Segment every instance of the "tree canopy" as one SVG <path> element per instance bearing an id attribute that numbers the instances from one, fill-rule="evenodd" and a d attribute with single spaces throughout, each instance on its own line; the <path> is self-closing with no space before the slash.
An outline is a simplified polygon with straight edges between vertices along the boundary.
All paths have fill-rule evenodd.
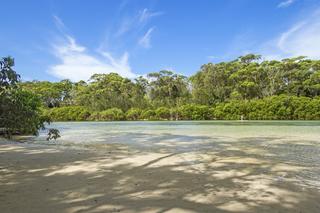
<path id="1" fill-rule="evenodd" d="M 249 54 L 228 62 L 202 64 L 199 71 L 192 76 L 188 77 L 166 70 L 155 72 L 133 79 L 125 78 L 115 73 L 93 75 L 88 81 L 72 82 L 66 79 L 59 82 L 37 81 L 19 83 L 20 87 L 39 97 L 47 114 L 59 120 L 114 120 L 161 119 L 238 119 L 242 114 L 251 119 L 318 119 L 318 116 L 288 116 L 259 116 L 247 115 L 248 107 L 260 107 L 262 102 L 271 105 L 286 102 L 297 102 L 307 104 L 306 100 L 316 103 L 320 94 L 320 61 L 299 57 L 291 58 L 280 61 L 275 60 L 263 61 L 261 55 Z M 243 105 L 246 111 L 238 111 L 236 116 L 228 115 L 234 103 Z M 196 114 L 191 116 L 186 114 L 196 110 Z M 306 115 L 309 108 L 305 106 L 304 111 Z M 280 111 L 274 111 L 275 115 Z"/>
<path id="2" fill-rule="evenodd" d="M 13 70 L 14 62 L 13 58 L 9 57 L 5 57 L 0 60 L 0 123 L 1 133 L 9 137 L 13 134 L 36 134 L 40 128 L 44 128 L 44 123 L 47 119 L 42 116 L 40 110 L 41 105 L 41 101 L 38 97 L 27 90 L 22 89 L 18 83 L 20 80 L 20 76 Z"/>

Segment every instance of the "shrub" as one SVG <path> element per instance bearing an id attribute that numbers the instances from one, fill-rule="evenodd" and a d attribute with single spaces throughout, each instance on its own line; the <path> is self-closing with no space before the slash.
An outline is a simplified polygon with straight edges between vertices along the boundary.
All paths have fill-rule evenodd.
<path id="1" fill-rule="evenodd" d="M 169 108 L 165 107 L 159 107 L 159 108 L 155 110 L 156 118 L 162 120 L 169 120 L 171 118 L 171 114 Z"/>
<path id="2" fill-rule="evenodd" d="M 187 104 L 189 105 L 184 105 L 179 107 L 178 110 L 178 116 L 180 120 L 207 120 L 211 118 L 210 108 L 207 106 L 203 105 Z"/>
<path id="3" fill-rule="evenodd" d="M 320 99 L 318 98 L 299 97 L 293 96 L 279 95 L 281 96 L 274 96 L 268 97 L 264 99 L 253 99 L 249 101 L 238 100 L 234 100 L 226 103 L 220 103 L 215 106 L 212 110 L 212 118 L 216 119 L 227 120 L 239 120 L 243 115 L 245 119 L 254 120 L 290 120 L 294 119 L 305 120 L 313 120 L 320 119 Z"/>
<path id="4" fill-rule="evenodd" d="M 84 107 L 80 106 L 68 106 L 64 107 L 59 107 L 55 108 L 47 109 L 43 111 L 43 115 L 45 115 L 52 119 L 50 120 L 57 121 L 83 121 L 88 120 L 91 114 L 89 110 Z"/>
<path id="5" fill-rule="evenodd" d="M 138 108 L 131 108 L 125 114 L 120 108 L 112 108 L 98 112 L 91 112 L 84 107 L 80 106 L 72 106 L 47 109 L 43 110 L 42 115 L 46 116 L 55 121 L 82 121 L 86 120 L 101 121 L 136 120 L 142 119 L 147 120 L 207 120 L 211 119 L 226 120 L 238 120 L 242 118 L 250 120 L 289 120 L 293 119 L 306 120 L 320 120 L 320 98 L 297 97 L 295 96 L 279 95 L 281 96 L 273 96 L 262 99 L 240 100 L 230 100 L 229 102 L 219 103 L 211 107 L 205 105 L 189 104 L 183 105 L 177 108 L 160 107 L 155 110 L 151 109 L 142 110 Z"/>
<path id="6" fill-rule="evenodd" d="M 142 119 L 149 120 L 155 120 L 156 118 L 156 114 L 154 110 L 148 109 L 144 111 L 142 111 L 141 116 Z"/>
<path id="7" fill-rule="evenodd" d="M 129 120 L 139 120 L 141 116 L 141 109 L 136 108 L 133 108 L 129 109 L 126 113 L 126 119 Z"/>
<path id="8" fill-rule="evenodd" d="M 90 120 L 101 121 L 115 121 L 124 120 L 125 116 L 122 110 L 117 108 L 111 108 L 100 112 L 96 112 L 94 113 L 90 116 Z"/>
<path id="9" fill-rule="evenodd" d="M 0 133 L 10 138 L 13 134 L 37 134 L 39 129 L 44 127 L 45 122 L 49 121 L 46 116 L 42 116 L 40 110 L 41 102 L 39 98 L 31 93 L 27 91 L 19 89 L 13 90 L 7 90 L 0 94 L 0 128 L 3 132 Z"/>

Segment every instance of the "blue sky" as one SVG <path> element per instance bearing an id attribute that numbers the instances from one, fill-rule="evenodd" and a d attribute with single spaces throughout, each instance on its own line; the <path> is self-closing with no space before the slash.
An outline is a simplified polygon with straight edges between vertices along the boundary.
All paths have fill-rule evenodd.
<path id="1" fill-rule="evenodd" d="M 212 62 L 228 61 L 247 53 L 255 53 L 263 55 L 265 59 L 280 59 L 294 56 L 303 55 L 315 59 L 320 59 L 320 0 L 314 0 L 89 0 L 30 0 L 26 1 L 10 0 L 0 0 L 1 10 L 0 56 L 13 56 L 16 61 L 16 71 L 21 74 L 24 80 L 48 80 L 55 81 L 68 78 L 74 81 L 86 80 L 94 73 L 103 73 L 116 72 L 124 76 L 131 78 L 151 72 L 166 69 L 189 76 L 197 72 L 202 64 Z"/>

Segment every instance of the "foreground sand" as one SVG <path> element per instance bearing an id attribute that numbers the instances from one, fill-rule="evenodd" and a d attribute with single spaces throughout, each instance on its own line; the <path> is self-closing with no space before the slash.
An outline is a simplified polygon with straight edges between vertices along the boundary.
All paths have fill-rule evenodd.
<path id="1" fill-rule="evenodd" d="M 262 159 L 238 157 L 229 153 L 214 153 L 209 151 L 205 153 L 190 152 L 186 153 L 176 153 L 129 150 L 128 148 L 116 146 L 104 147 L 102 151 L 83 149 L 64 148 L 60 147 L 0 142 L 0 213 L 19 212 L 24 213 L 67 212 L 191 212 L 320 212 L 320 190 L 310 187 L 305 187 L 295 182 L 294 175 L 302 169 L 281 163 L 272 163 Z"/>

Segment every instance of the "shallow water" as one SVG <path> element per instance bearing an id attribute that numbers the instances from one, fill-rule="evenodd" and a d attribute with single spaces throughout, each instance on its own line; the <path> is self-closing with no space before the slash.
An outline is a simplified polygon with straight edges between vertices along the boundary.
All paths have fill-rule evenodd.
<path id="1" fill-rule="evenodd" d="M 183 153 L 194 152 L 204 154 L 215 154 L 221 158 L 230 157 L 239 159 L 244 158 L 256 159 L 266 161 L 270 164 L 283 164 L 303 168 L 302 172 L 292 174 L 294 178 L 305 185 L 320 188 L 320 122 L 316 121 L 246 121 L 242 122 L 238 121 L 198 121 L 150 122 L 59 122 L 53 123 L 50 127 L 59 129 L 62 136 L 56 143 L 67 145 L 101 147 L 105 144 L 118 144 L 133 148 L 137 150 L 150 151 L 158 151 L 178 153 Z M 35 138 L 33 142 L 38 143 L 44 143 L 45 132 L 42 132 L 39 137 Z"/>
<path id="2" fill-rule="evenodd" d="M 243 122 L 237 121 L 185 121 L 169 122 L 164 121 L 160 122 L 55 122 L 48 127 L 59 129 L 62 137 L 56 142 L 60 144 L 87 145 L 116 144 L 126 145 L 142 149 L 168 149 L 175 152 L 183 152 L 207 149 L 208 148 L 220 150 L 224 145 L 251 147 L 264 147 L 264 149 L 271 149 L 275 147 L 283 152 L 290 152 L 300 150 L 314 152 L 320 145 L 320 122 L 312 121 L 307 122 L 303 121 L 294 122 L 290 121 L 247 121 Z M 33 142 L 42 143 L 46 136 L 46 131 L 40 133 L 40 136 L 35 138 Z"/>

